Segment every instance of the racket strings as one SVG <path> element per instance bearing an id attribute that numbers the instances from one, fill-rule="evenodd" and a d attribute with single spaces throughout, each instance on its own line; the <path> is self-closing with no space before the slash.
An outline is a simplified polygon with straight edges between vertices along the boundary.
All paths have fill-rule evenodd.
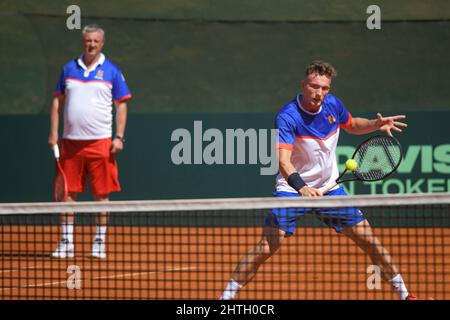
<path id="1" fill-rule="evenodd" d="M 384 178 L 396 170 L 401 160 L 402 154 L 400 145 L 395 139 L 385 136 L 379 136 L 364 143 L 358 150 L 354 158 L 358 163 L 358 169 L 353 173 L 362 180 L 371 181 L 379 180 Z"/>

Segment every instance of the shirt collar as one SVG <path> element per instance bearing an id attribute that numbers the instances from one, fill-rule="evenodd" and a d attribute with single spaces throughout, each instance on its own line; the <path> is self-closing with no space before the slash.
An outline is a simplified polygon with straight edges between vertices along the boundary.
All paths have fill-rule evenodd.
<path id="1" fill-rule="evenodd" d="M 86 71 L 90 71 L 95 69 L 98 66 L 103 64 L 106 58 L 105 57 L 103 53 L 100 53 L 100 56 L 96 63 L 94 64 L 90 70 L 88 70 L 86 66 L 83 61 L 83 54 L 78 58 L 77 62 L 79 65 L 81 67 Z"/>
<path id="2" fill-rule="evenodd" d="M 307 110 L 301 105 L 300 100 L 301 94 L 298 94 L 296 99 L 299 107 L 302 111 L 310 115 L 315 115 L 319 114 L 322 110 L 322 104 L 320 107 L 318 111 L 314 112 L 314 113 Z"/>

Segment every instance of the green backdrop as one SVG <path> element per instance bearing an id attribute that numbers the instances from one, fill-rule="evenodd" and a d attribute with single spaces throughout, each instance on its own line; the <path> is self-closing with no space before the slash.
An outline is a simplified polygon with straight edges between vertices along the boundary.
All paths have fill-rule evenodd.
<path id="1" fill-rule="evenodd" d="M 250 164 L 247 156 L 245 164 L 221 165 L 217 164 L 175 165 L 171 157 L 172 150 L 178 142 L 170 140 L 174 130 L 184 128 L 194 135 L 194 121 L 202 120 L 203 132 L 210 128 L 216 128 L 225 135 L 226 129 L 272 129 L 274 114 L 264 113 L 245 113 L 240 114 L 226 113 L 169 114 L 165 113 L 155 113 L 129 116 L 126 147 L 123 153 L 118 156 L 120 175 L 123 191 L 112 196 L 116 200 L 125 200 L 195 198 L 271 196 L 274 189 L 274 175 L 260 175 L 261 163 Z M 0 130 L 2 155 L 0 164 L 3 169 L 0 187 L 0 202 L 45 201 L 52 201 L 51 185 L 55 167 L 51 152 L 46 143 L 48 128 L 48 117 L 44 115 L 34 116 L 0 116 Z M 409 112 L 407 121 L 409 125 L 402 134 L 397 134 L 404 148 L 404 158 L 402 166 L 384 185 L 373 185 L 376 193 L 423 192 L 450 191 L 450 150 L 448 122 L 450 112 Z M 347 156 L 367 136 L 351 136 L 342 131 L 339 146 L 339 163 L 341 168 Z M 370 186 L 357 182 L 353 185 L 348 185 L 350 191 L 356 194 L 369 194 L 373 192 Z M 363 116 L 372 117 L 374 114 L 354 113 L 354 116 Z M 202 143 L 203 151 L 211 142 L 206 141 Z M 88 193 L 80 199 L 91 199 Z"/>
<path id="2" fill-rule="evenodd" d="M 81 54 L 81 41 L 80 30 L 68 30 L 66 8 L 72 4 L 79 4 L 82 25 L 94 22 L 100 24 L 106 31 L 105 54 L 122 69 L 134 94 L 131 113 L 173 112 L 272 112 L 297 90 L 306 64 L 317 58 L 330 61 L 337 67 L 339 75 L 333 85 L 334 92 L 343 98 L 349 106 L 359 111 L 398 110 L 448 110 L 450 91 L 442 89 L 450 86 L 450 78 L 445 71 L 450 69 L 450 3 L 446 1 L 378 1 L 381 11 L 381 30 L 368 30 L 366 25 L 368 1 L 217 1 L 132 1 L 125 4 L 121 1 L 3 1 L 1 7 L 3 15 L 0 21 L 0 61 L 3 69 L 0 78 L 1 88 L 4 98 L 0 103 L 0 114 L 38 114 L 47 112 L 51 96 L 63 64 Z"/>

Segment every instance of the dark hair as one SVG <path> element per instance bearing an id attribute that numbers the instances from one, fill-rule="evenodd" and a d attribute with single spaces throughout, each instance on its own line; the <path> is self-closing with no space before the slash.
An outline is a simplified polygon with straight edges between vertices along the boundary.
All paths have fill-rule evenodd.
<path id="1" fill-rule="evenodd" d="M 306 71 L 306 76 L 313 74 L 324 75 L 330 78 L 335 77 L 337 76 L 337 72 L 335 68 L 330 64 L 326 62 L 319 60 L 314 60 L 307 66 Z"/>

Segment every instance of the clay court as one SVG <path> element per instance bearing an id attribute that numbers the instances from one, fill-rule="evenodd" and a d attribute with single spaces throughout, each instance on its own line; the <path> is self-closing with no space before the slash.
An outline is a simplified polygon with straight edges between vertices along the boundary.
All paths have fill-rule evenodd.
<path id="1" fill-rule="evenodd" d="M 58 240 L 58 226 L 12 226 L 2 225 L 0 229 L 1 256 L 0 265 L 0 299 L 84 299 L 218 299 L 241 255 L 255 244 L 260 238 L 260 228 L 246 227 L 161 227 L 111 226 L 108 231 L 107 244 L 108 257 L 104 260 L 96 260 L 89 257 L 93 228 L 78 225 L 75 232 L 76 255 L 74 259 L 54 260 L 49 257 Z M 371 289 L 367 289 L 369 259 L 346 238 L 327 228 L 312 227 L 299 229 L 296 235 L 286 240 L 279 252 L 262 267 L 256 277 L 239 295 L 238 299 L 345 299 L 397 299 L 386 284 Z M 410 291 L 420 297 L 432 297 L 436 299 L 450 299 L 450 278 L 445 276 L 450 270 L 450 229 L 443 228 L 375 228 L 375 232 L 392 255 L 403 276 Z M 80 272 L 77 278 L 69 266 L 78 266 Z"/>

